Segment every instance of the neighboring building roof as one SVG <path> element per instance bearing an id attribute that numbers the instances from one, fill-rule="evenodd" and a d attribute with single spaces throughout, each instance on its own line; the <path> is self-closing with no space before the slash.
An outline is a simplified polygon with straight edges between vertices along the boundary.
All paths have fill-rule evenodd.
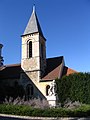
<path id="1" fill-rule="evenodd" d="M 60 75 L 62 71 L 63 61 L 63 56 L 60 57 L 50 58 L 46 60 L 47 65 L 45 73 L 42 79 L 41 80 L 41 81 L 48 80 L 53 80 L 57 78 L 60 78 Z"/>
<path id="2" fill-rule="evenodd" d="M 39 22 L 36 14 L 34 8 L 33 11 L 28 23 L 25 30 L 23 35 L 21 36 L 27 35 L 32 33 L 36 33 L 39 32 L 43 37 L 43 35 Z"/>
<path id="3" fill-rule="evenodd" d="M 0 79 L 13 79 L 20 78 L 21 66 L 20 64 L 15 64 L 11 65 L 8 65 L 0 67 Z"/>
<path id="4" fill-rule="evenodd" d="M 63 76 L 65 75 L 69 76 L 68 75 L 75 73 L 76 73 L 78 72 L 74 70 L 65 66 L 64 65 Z"/>

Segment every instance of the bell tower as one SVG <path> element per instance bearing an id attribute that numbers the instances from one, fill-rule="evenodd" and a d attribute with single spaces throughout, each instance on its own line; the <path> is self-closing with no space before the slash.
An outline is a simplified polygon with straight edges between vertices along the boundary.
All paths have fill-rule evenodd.
<path id="1" fill-rule="evenodd" d="M 1 52 L 2 54 L 2 49 L 3 45 L 1 43 L 0 45 L 0 66 L 4 65 L 3 64 L 3 58 Z"/>
<path id="2" fill-rule="evenodd" d="M 35 7 L 33 7 L 33 10 L 30 18 L 27 25 L 23 35 L 22 36 L 22 53 L 21 66 L 23 70 L 29 77 L 32 81 L 35 80 L 33 81 L 38 81 L 39 83 L 39 81 L 43 75 L 46 67 L 46 46 L 45 44 L 46 40 L 43 35 L 38 19 L 35 11 Z"/>

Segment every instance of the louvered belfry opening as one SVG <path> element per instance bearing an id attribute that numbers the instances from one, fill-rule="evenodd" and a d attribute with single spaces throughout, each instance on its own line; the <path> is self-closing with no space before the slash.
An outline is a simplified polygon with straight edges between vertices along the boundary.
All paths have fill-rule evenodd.
<path id="1" fill-rule="evenodd" d="M 32 41 L 30 41 L 29 44 L 29 58 L 33 57 L 32 56 Z"/>

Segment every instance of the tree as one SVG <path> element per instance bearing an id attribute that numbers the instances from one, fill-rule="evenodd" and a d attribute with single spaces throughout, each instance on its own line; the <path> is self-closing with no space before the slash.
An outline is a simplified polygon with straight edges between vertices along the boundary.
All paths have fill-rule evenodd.
<path id="1" fill-rule="evenodd" d="M 73 101 L 78 101 L 83 103 L 90 104 L 90 73 L 76 73 L 72 74 L 68 75 L 70 76 L 65 76 L 61 78 L 63 79 L 58 79 L 57 81 L 57 85 L 58 91 L 57 91 L 58 93 L 59 101 L 63 104 L 68 98 Z"/>

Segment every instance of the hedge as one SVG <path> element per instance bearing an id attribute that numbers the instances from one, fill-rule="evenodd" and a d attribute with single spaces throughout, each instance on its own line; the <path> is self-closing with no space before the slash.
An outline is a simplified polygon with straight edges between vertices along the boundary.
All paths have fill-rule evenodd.
<path id="1" fill-rule="evenodd" d="M 4 105 L 0 105 L 0 113 L 3 114 L 10 114 L 15 115 L 28 116 L 32 116 L 36 117 L 34 116 L 41 117 L 86 117 L 90 116 L 90 105 L 84 105 L 76 109 L 70 110 L 71 109 L 59 108 L 53 108 L 43 109 L 33 108 L 29 106 L 15 105 L 8 105 L 2 104 Z"/>
<path id="2" fill-rule="evenodd" d="M 59 99 L 59 103 L 60 101 L 63 105 L 64 103 L 68 98 L 72 101 L 78 101 L 82 103 L 89 104 L 90 104 L 90 73 L 76 73 L 74 74 L 70 74 L 72 75 L 62 77 L 62 79 L 58 79 L 57 82 L 58 90 L 57 90 Z"/>

